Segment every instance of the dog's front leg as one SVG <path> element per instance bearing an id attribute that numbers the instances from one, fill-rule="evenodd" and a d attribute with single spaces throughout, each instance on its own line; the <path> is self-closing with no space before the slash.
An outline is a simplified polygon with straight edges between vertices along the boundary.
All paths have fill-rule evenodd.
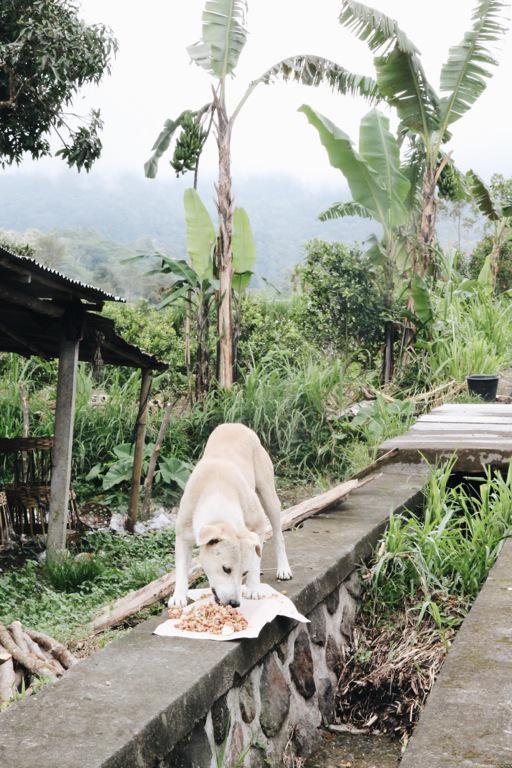
<path id="1" fill-rule="evenodd" d="M 248 599 L 259 599 L 264 597 L 266 593 L 262 588 L 261 581 L 261 554 L 258 556 L 255 551 L 251 558 L 245 585 L 242 587 L 242 596 Z M 262 545 L 260 545 L 260 554 L 262 550 Z"/>
<path id="2" fill-rule="evenodd" d="M 176 580 L 174 593 L 170 597 L 168 603 L 169 607 L 174 606 L 185 607 L 187 604 L 188 588 L 188 575 L 190 567 L 192 547 L 184 539 L 180 534 L 177 534 L 175 552 L 175 562 Z"/>

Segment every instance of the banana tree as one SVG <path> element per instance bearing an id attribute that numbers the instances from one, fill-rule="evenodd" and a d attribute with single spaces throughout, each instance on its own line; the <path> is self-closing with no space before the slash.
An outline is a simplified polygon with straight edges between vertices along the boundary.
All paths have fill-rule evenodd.
<path id="1" fill-rule="evenodd" d="M 382 269 L 387 309 L 391 313 L 397 278 L 407 272 L 408 255 L 405 235 L 410 219 L 410 209 L 408 202 L 412 186 L 401 165 L 399 143 L 390 131 L 388 118 L 375 108 L 361 120 L 358 152 L 347 134 L 325 117 L 305 104 L 300 109 L 318 132 L 320 140 L 327 152 L 331 165 L 341 171 L 349 186 L 353 200 L 347 203 L 337 203 L 322 215 L 324 219 L 345 216 L 359 215 L 376 221 L 382 228 L 382 239 L 372 238 L 369 253 L 374 263 Z M 383 380 L 388 383 L 393 376 L 394 356 L 394 325 L 390 319 L 386 322 L 385 337 L 385 351 L 383 365 Z"/>
<path id="2" fill-rule="evenodd" d="M 175 120 L 167 120 L 153 147 L 153 154 L 145 165 L 145 174 L 152 179 L 156 176 L 159 160 L 170 148 L 176 136 L 172 165 L 178 175 L 192 169 L 197 179 L 197 169 L 201 152 L 213 125 L 215 129 L 218 155 L 217 207 L 219 220 L 219 234 L 215 256 L 220 286 L 220 300 L 218 308 L 219 352 L 218 368 L 220 385 L 229 389 L 233 380 L 233 320 L 232 298 L 233 278 L 233 218 L 234 214 L 231 171 L 231 140 L 234 123 L 243 106 L 258 85 L 271 83 L 277 80 L 291 80 L 314 86 L 325 83 L 342 94 L 358 94 L 369 100 L 378 99 L 378 88 L 371 78 L 354 74 L 334 62 L 319 56 L 311 55 L 291 57 L 278 62 L 249 84 L 242 98 L 232 111 L 228 113 L 226 94 L 228 77 L 234 75 L 239 58 L 247 39 L 246 16 L 247 0 L 207 0 L 203 11 L 201 40 L 187 49 L 194 63 L 207 71 L 214 79 L 212 101 L 198 109 L 182 112 Z"/>
<path id="3" fill-rule="evenodd" d="M 467 175 L 468 184 L 478 209 L 493 224 L 492 247 L 488 259 L 491 276 L 492 290 L 495 291 L 499 267 L 499 258 L 507 230 L 512 224 L 512 198 L 507 199 L 500 203 L 495 199 L 490 190 L 476 173 L 470 169 Z"/>
<path id="4" fill-rule="evenodd" d="M 184 195 L 187 253 L 188 261 L 173 259 L 164 255 L 159 255 L 161 262 L 158 272 L 172 276 L 173 282 L 159 306 L 160 308 L 177 303 L 184 303 L 195 317 L 195 328 L 197 349 L 195 362 L 196 378 L 196 397 L 200 398 L 208 391 L 211 375 L 209 338 L 211 309 L 221 301 L 215 258 L 215 250 L 218 238 L 213 222 L 196 189 L 186 189 Z M 247 214 L 243 208 L 235 208 L 233 216 L 234 223 L 233 236 L 233 286 L 236 296 L 240 297 L 247 288 L 253 273 L 255 258 L 255 244 Z"/>
<path id="5" fill-rule="evenodd" d="M 439 177 L 450 156 L 443 153 L 443 146 L 451 137 L 449 132 L 452 125 L 464 115 L 483 92 L 491 75 L 490 68 L 497 64 L 489 46 L 504 34 L 503 13 L 508 4 L 497 0 L 478 0 L 472 16 L 472 26 L 459 45 L 451 48 L 441 72 L 440 97 L 427 79 L 417 48 L 392 18 L 355 0 L 343 0 L 340 23 L 350 29 L 377 55 L 374 60 L 377 87 L 380 96 L 396 109 L 400 121 L 399 134 L 402 139 L 408 138 L 418 153 L 422 177 L 417 234 L 419 249 L 416 268 L 420 275 L 426 275 L 430 265 L 435 237 L 436 209 L 436 188 Z"/>

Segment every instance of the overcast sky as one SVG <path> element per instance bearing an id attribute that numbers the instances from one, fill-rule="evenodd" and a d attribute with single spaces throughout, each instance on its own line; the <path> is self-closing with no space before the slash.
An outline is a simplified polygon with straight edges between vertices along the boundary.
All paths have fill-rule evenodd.
<path id="1" fill-rule="evenodd" d="M 82 14 L 89 22 L 103 22 L 112 28 L 119 42 L 119 51 L 110 76 L 106 76 L 100 86 L 86 90 L 76 106 L 78 111 L 86 113 L 92 107 L 100 106 L 105 123 L 103 157 L 92 172 L 113 177 L 123 172 L 140 173 L 164 118 L 176 116 L 184 108 L 197 108 L 210 99 L 210 77 L 190 62 L 185 47 L 200 38 L 202 0 L 81 0 Z M 316 134 L 297 110 L 304 101 L 321 111 L 356 139 L 360 118 L 369 108 L 363 101 L 332 94 L 327 88 L 313 89 L 298 85 L 281 84 L 259 87 L 246 106 L 237 123 L 233 140 L 233 170 L 235 177 L 274 172 L 291 175 L 305 184 L 330 185 L 339 181 L 338 172 L 331 170 Z M 373 75 L 372 61 L 366 46 L 338 24 L 339 0 L 249 0 L 249 39 L 241 57 L 236 77 L 229 85 L 229 102 L 234 105 L 250 81 L 276 61 L 292 54 L 314 53 L 329 57 L 353 71 Z M 471 167 L 487 178 L 496 170 L 512 176 L 511 121 L 512 46 L 510 32 L 499 48 L 500 64 L 483 96 L 465 117 L 453 126 L 453 148 L 456 161 L 463 171 Z M 450 46 L 458 43 L 469 26 L 474 0 L 375 0 L 374 6 L 396 19 L 422 52 L 424 65 L 431 83 L 438 88 L 440 70 Z M 54 159 L 38 163 L 41 170 L 62 171 L 62 160 Z M 216 156 L 209 151 L 202 167 L 213 172 Z M 17 173 L 27 173 L 35 168 L 28 160 Z M 172 170 L 164 163 L 159 173 L 170 176 Z"/>

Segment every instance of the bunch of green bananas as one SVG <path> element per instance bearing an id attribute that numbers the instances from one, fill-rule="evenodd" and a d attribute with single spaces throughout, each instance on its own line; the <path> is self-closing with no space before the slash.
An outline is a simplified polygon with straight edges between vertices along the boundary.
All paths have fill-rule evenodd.
<path id="1" fill-rule="evenodd" d="M 459 176 L 452 163 L 448 162 L 444 167 L 438 179 L 437 185 L 440 197 L 447 200 L 455 201 L 461 198 L 462 192 L 461 184 Z"/>
<path id="2" fill-rule="evenodd" d="M 183 118 L 181 122 L 181 131 L 176 143 L 173 157 L 171 161 L 171 165 L 177 176 L 184 174 L 188 171 L 194 171 L 197 165 L 202 149 L 207 134 L 194 117 L 193 113 L 187 113 Z"/>

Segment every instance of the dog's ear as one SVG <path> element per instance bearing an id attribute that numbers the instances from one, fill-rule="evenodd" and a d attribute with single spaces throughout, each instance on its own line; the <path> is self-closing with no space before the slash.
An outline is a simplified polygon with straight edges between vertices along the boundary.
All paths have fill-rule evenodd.
<path id="1" fill-rule="evenodd" d="M 262 554 L 262 548 L 259 536 L 253 532 L 246 530 L 244 537 L 250 545 L 255 547 L 255 550 L 258 557 L 261 558 Z"/>
<path id="2" fill-rule="evenodd" d="M 221 534 L 220 526 L 214 525 L 203 525 L 200 530 L 198 536 L 197 544 L 200 546 L 207 545 L 212 545 L 218 543 L 222 537 Z"/>

